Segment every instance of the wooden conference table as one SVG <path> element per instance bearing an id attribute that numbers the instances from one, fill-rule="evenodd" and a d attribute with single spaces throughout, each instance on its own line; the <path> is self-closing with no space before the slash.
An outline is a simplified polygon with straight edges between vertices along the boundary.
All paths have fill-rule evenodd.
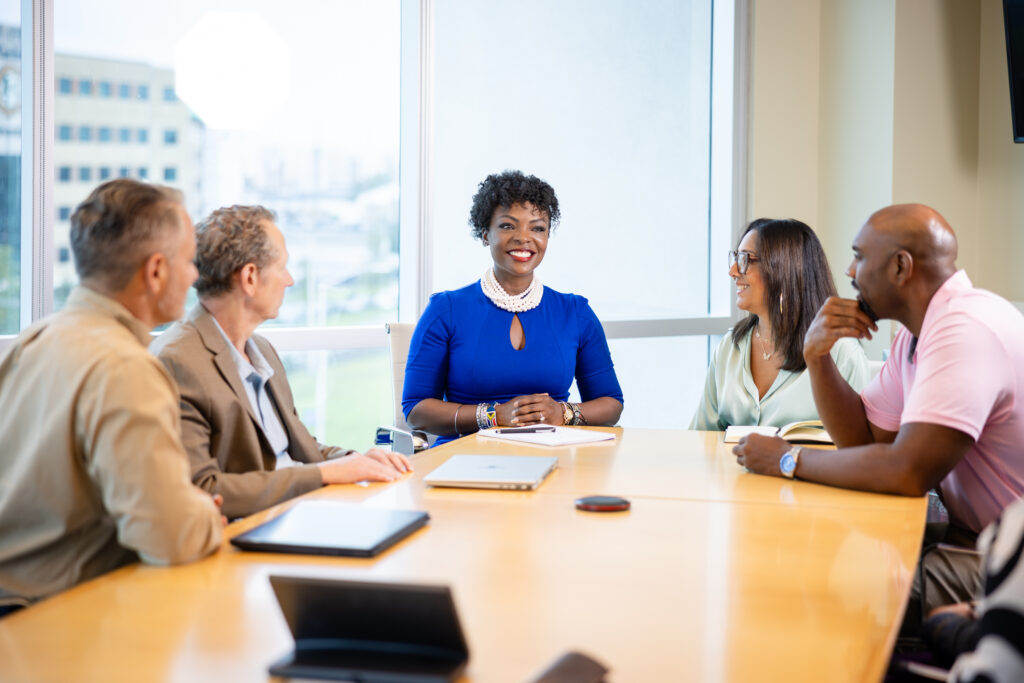
<path id="1" fill-rule="evenodd" d="M 292 642 L 267 580 L 270 574 L 451 585 L 471 654 L 465 681 L 525 681 L 567 650 L 587 652 L 611 668 L 610 681 L 876 681 L 882 678 L 908 594 L 926 514 L 926 500 L 854 492 L 746 473 L 736 462 L 720 433 L 626 429 L 612 442 L 556 449 L 522 446 L 472 436 L 414 457 L 415 472 L 397 483 L 326 487 L 309 496 L 360 502 L 370 506 L 425 509 L 432 515 L 430 524 L 373 560 L 242 553 L 227 545 L 212 557 L 185 567 L 161 568 L 133 565 L 94 580 L 0 621 L 0 681 L 265 681 L 268 665 L 292 649 Z M 453 453 L 505 453 L 558 454 L 560 466 L 536 492 L 430 489 L 420 479 Z M 589 494 L 620 495 L 632 500 L 631 512 L 589 513 L 575 510 L 574 498 Z M 288 503 L 229 526 L 228 537 L 280 512 Z"/>

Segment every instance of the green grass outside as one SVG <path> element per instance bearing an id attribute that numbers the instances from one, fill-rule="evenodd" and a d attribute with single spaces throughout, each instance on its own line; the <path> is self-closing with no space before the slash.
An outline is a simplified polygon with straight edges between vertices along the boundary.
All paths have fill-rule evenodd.
<path id="1" fill-rule="evenodd" d="M 381 425 L 393 423 L 391 360 L 387 349 L 363 350 L 297 352 L 281 354 L 284 362 L 299 414 L 310 431 L 323 443 L 365 451 L 372 446 L 376 428 Z M 315 424 L 316 376 L 315 359 L 318 354 L 327 356 L 326 374 L 327 378 L 325 424 Z"/>

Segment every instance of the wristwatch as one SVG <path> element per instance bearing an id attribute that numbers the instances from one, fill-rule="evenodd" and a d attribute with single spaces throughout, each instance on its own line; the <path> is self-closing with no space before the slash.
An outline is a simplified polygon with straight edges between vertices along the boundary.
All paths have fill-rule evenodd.
<path id="1" fill-rule="evenodd" d="M 795 479 L 795 472 L 798 465 L 800 454 L 802 450 L 802 446 L 794 446 L 782 455 L 779 462 L 779 466 L 782 476 L 791 479 Z"/>

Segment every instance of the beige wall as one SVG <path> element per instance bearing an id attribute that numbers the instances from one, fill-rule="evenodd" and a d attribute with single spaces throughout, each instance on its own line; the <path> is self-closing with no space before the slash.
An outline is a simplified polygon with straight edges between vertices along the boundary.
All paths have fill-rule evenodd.
<path id="1" fill-rule="evenodd" d="M 817 214 L 819 103 L 818 90 L 820 78 L 819 59 L 820 9 L 819 0 L 785 0 L 781 2 L 751 2 L 751 36 L 749 146 L 748 152 L 749 178 L 748 208 L 751 218 L 763 216 L 784 216 L 798 218 L 814 225 Z"/>
<path id="2" fill-rule="evenodd" d="M 1012 128 L 1001 3 L 996 0 L 985 0 L 982 6 L 980 22 L 978 176 L 978 260 L 980 268 L 975 279 L 979 284 L 1018 302 L 1024 301 L 1024 144 L 1011 144 Z M 1018 102 L 1017 107 L 1024 107 L 1024 103 Z"/>
<path id="3" fill-rule="evenodd" d="M 1012 142 L 1001 1 L 992 0 L 751 0 L 751 69 L 748 202 L 749 216 L 788 215 L 807 220 L 822 237 L 842 292 L 851 291 L 842 272 L 848 262 L 850 239 L 871 211 L 892 202 L 919 201 L 937 207 L 955 227 L 961 244 L 959 264 L 967 269 L 975 283 L 1016 301 L 1024 301 L 1024 268 L 1016 264 L 1024 255 L 1024 146 Z"/>
<path id="4" fill-rule="evenodd" d="M 895 78 L 893 168 L 893 203 L 920 202 L 936 208 L 957 231 L 961 252 L 957 263 L 979 281 L 977 203 L 978 151 L 979 3 L 959 0 L 897 0 L 896 6 Z M 1012 138 L 1007 136 L 1006 143 L 1012 145 Z"/>

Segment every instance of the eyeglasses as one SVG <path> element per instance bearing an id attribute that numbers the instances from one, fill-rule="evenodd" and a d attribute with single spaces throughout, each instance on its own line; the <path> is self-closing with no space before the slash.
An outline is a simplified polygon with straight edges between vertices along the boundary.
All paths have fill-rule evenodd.
<path id="1" fill-rule="evenodd" d="M 761 261 L 750 252 L 746 251 L 737 251 L 731 250 L 728 252 L 729 258 L 729 266 L 730 270 L 736 264 L 738 272 L 742 275 L 747 273 L 748 268 L 751 263 L 755 263 Z"/>

